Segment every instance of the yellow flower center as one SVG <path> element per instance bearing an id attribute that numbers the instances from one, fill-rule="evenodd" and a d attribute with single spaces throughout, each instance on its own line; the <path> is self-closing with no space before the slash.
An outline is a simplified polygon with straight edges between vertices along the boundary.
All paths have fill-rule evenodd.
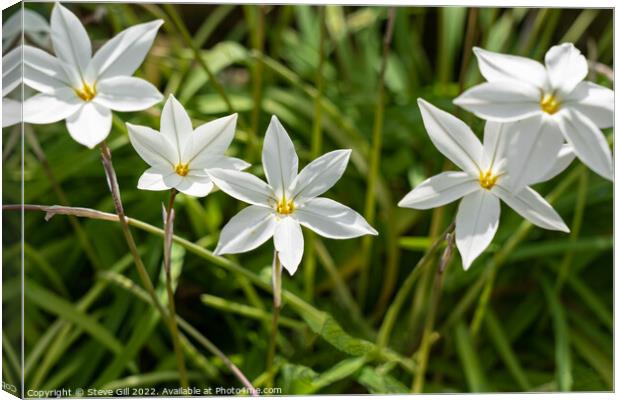
<path id="1" fill-rule="evenodd" d="M 557 112 L 560 106 L 560 102 L 558 101 L 556 97 L 551 94 L 546 94 L 541 98 L 540 103 L 541 109 L 548 114 L 552 115 L 553 114 Z"/>
<path id="2" fill-rule="evenodd" d="M 96 95 L 96 90 L 94 86 L 95 85 L 91 86 L 89 84 L 85 83 L 83 83 L 83 85 L 81 89 L 76 89 L 75 92 L 78 97 L 87 102 L 92 100 Z"/>
<path id="3" fill-rule="evenodd" d="M 480 171 L 479 178 L 480 186 L 487 190 L 489 190 L 495 185 L 498 178 L 498 175 L 492 174 L 494 173 L 490 170 L 486 171 L 487 172 Z"/>
<path id="4" fill-rule="evenodd" d="M 276 210 L 279 214 L 284 215 L 288 215 L 293 213 L 295 209 L 295 206 L 293 201 L 292 200 L 288 200 L 284 198 L 278 202 L 276 206 Z"/>
<path id="5" fill-rule="evenodd" d="M 175 171 L 178 175 L 183 176 L 183 177 L 187 175 L 189 171 L 189 164 L 185 163 L 180 163 L 175 166 Z"/>

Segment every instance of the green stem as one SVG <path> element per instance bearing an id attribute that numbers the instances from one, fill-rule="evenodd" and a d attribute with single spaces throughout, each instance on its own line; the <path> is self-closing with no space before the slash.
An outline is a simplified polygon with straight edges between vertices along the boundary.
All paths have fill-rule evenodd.
<path id="1" fill-rule="evenodd" d="M 251 118 L 251 130 L 254 134 L 248 138 L 251 138 L 249 148 L 250 162 L 257 153 L 258 146 L 257 139 L 259 135 L 259 127 L 262 98 L 262 91 L 263 85 L 262 80 L 264 68 L 263 62 L 261 58 L 256 58 L 252 70 L 252 82 L 253 106 Z M 261 54 L 264 52 L 265 20 L 265 16 L 264 5 L 247 5 L 245 8 L 248 19 L 252 19 L 250 25 L 253 29 L 253 33 L 251 36 L 252 46 L 253 50 Z M 256 13 L 252 14 L 255 9 Z"/>
<path id="2" fill-rule="evenodd" d="M 433 256 L 441 244 L 446 240 L 447 234 L 454 230 L 454 224 L 451 224 L 441 236 L 436 239 L 426 251 L 404 281 L 396 295 L 395 299 L 388 309 L 386 315 L 380 328 L 377 340 L 377 345 L 384 347 L 388 345 L 392 330 L 401 309 L 407 297 L 419 275 L 424 269 L 424 267 Z"/>
<path id="3" fill-rule="evenodd" d="M 369 165 L 367 190 L 364 216 L 370 225 L 374 224 L 376 209 L 376 199 L 377 181 L 380 167 L 385 103 L 385 74 L 387 67 L 388 56 L 393 34 L 393 29 L 396 11 L 395 7 L 390 7 L 388 13 L 387 24 L 383 39 L 383 47 L 381 63 L 378 79 L 378 84 L 376 105 Z M 373 239 L 372 236 L 365 236 L 362 241 L 362 250 L 364 262 L 361 267 L 358 285 L 358 298 L 361 305 L 365 303 L 368 288 L 369 278 L 369 270 Z"/>
<path id="4" fill-rule="evenodd" d="M 587 194 L 589 173 L 588 169 L 584 169 L 581 175 L 578 188 L 574 214 L 571 228 L 570 239 L 573 243 L 578 239 L 582 224 L 586 202 L 587 202 Z M 572 262 L 575 254 L 573 250 L 569 250 L 564 256 L 560 265 L 559 272 L 557 278 L 555 290 L 559 292 L 569 275 Z"/>
<path id="5" fill-rule="evenodd" d="M 431 303 L 431 307 L 426 317 L 422 338 L 419 350 L 413 355 L 417 357 L 417 367 L 412 384 L 412 391 L 415 393 L 422 393 L 424 386 L 424 382 L 430 349 L 434 340 L 432 340 L 435 320 L 439 304 L 445 271 L 451 260 L 455 246 L 454 236 L 454 232 L 451 231 L 446 234 L 447 246 L 443 253 L 436 271 L 433 286 Z"/>
<path id="6" fill-rule="evenodd" d="M 274 379 L 273 362 L 275 357 L 278 327 L 281 304 L 281 283 L 282 268 L 278 253 L 275 249 L 274 251 L 274 255 L 272 276 L 273 292 L 273 311 L 272 326 L 266 362 L 266 371 L 270 374 L 268 381 L 267 386 L 272 388 Z"/>
<path id="7" fill-rule="evenodd" d="M 131 232 L 126 218 L 116 175 L 112 162 L 112 157 L 110 149 L 104 140 L 100 145 L 101 157 L 102 161 L 113 200 L 115 210 L 128 246 L 135 263 L 139 275 L 143 285 L 153 300 L 154 305 L 165 320 L 167 315 L 157 297 L 154 287 L 139 253 L 135 241 Z"/>
<path id="8" fill-rule="evenodd" d="M 166 286 L 168 301 L 168 308 L 169 314 L 168 323 L 173 342 L 173 346 L 176 358 L 181 387 L 189 387 L 187 372 L 176 319 L 176 310 L 174 298 L 174 290 L 172 285 L 171 268 L 171 252 L 175 212 L 174 211 L 174 201 L 177 194 L 177 190 L 173 188 L 170 193 L 170 198 L 168 206 L 166 210 L 164 225 L 164 266 Z"/>
<path id="9" fill-rule="evenodd" d="M 320 36 L 319 41 L 319 58 L 316 76 L 316 85 L 317 91 L 314 100 L 314 113 L 312 129 L 311 150 L 311 158 L 316 159 L 320 154 L 322 147 L 323 138 L 322 131 L 322 99 L 324 83 L 323 69 L 325 54 L 325 42 L 326 30 L 324 21 L 325 13 L 325 6 L 320 6 L 318 15 L 319 21 Z M 308 301 L 312 301 L 314 294 L 314 287 L 316 271 L 316 262 L 315 242 L 316 240 L 314 232 L 308 232 L 307 239 L 307 247 L 305 255 L 304 271 L 305 291 L 305 296 Z"/>

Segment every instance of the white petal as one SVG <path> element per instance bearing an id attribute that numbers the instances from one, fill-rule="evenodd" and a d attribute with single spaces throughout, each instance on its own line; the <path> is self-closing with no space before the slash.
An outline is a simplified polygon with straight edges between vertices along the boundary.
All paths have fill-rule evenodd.
<path id="1" fill-rule="evenodd" d="M 302 259 L 304 248 L 304 240 L 300 225 L 296 220 L 291 217 L 284 217 L 277 222 L 274 234 L 274 245 L 278 253 L 279 258 L 283 267 L 288 271 L 290 275 L 294 275 Z"/>
<path id="2" fill-rule="evenodd" d="M 4 97 L 17 87 L 20 84 L 22 75 L 21 65 L 22 55 L 21 47 L 17 47 L 12 50 L 2 57 L 2 97 Z"/>
<path id="3" fill-rule="evenodd" d="M 70 11 L 59 3 L 56 3 L 53 9 L 51 17 L 51 34 L 55 55 L 62 61 L 77 68 L 81 75 L 83 75 L 90 60 L 91 56 L 91 42 L 85 29 L 78 18 Z"/>
<path id="4" fill-rule="evenodd" d="M 212 181 L 209 176 L 196 175 L 191 173 L 191 170 L 189 174 L 183 178 L 179 184 L 175 186 L 175 188 L 186 195 L 190 195 L 196 197 L 204 197 L 208 195 L 212 190 L 214 186 Z"/>
<path id="5" fill-rule="evenodd" d="M 575 158 L 575 154 L 572 146 L 568 144 L 564 144 L 560 150 L 552 166 L 549 171 L 538 179 L 529 184 L 532 185 L 550 180 L 557 176 L 567 168 L 572 162 Z"/>
<path id="6" fill-rule="evenodd" d="M 69 80 L 65 71 L 61 65 L 61 62 L 55 57 L 44 51 L 34 47 L 25 45 L 23 48 L 24 66 L 24 83 L 35 90 L 45 93 L 51 93 L 57 89 L 69 85 Z"/>
<path id="7" fill-rule="evenodd" d="M 92 149 L 107 137 L 110 132 L 112 123 L 112 114 L 110 110 L 92 102 L 88 102 L 83 104 L 79 110 L 66 119 L 67 128 L 71 137 L 79 143 Z"/>
<path id="8" fill-rule="evenodd" d="M 270 207 L 275 206 L 277 201 L 270 186 L 255 176 L 249 173 L 237 171 L 229 169 L 209 169 L 208 172 L 216 185 L 223 191 L 229 195 L 239 200 L 252 204 Z"/>
<path id="9" fill-rule="evenodd" d="M 243 253 L 255 249 L 273 236 L 276 224 L 275 216 L 272 210 L 262 207 L 253 205 L 245 208 L 232 218 L 224 227 L 221 232 L 217 247 L 214 252 L 217 255 Z"/>
<path id="10" fill-rule="evenodd" d="M 160 102 L 163 97 L 154 85 L 140 78 L 132 77 L 117 76 L 99 81 L 96 86 L 97 93 L 93 101 L 113 110 L 127 112 L 144 110 Z"/>
<path id="11" fill-rule="evenodd" d="M 497 168 L 498 164 L 503 164 L 503 160 L 506 156 L 510 138 L 506 128 L 510 126 L 509 124 L 492 121 L 487 121 L 485 125 L 484 131 L 483 150 L 482 159 L 480 162 L 480 166 L 483 171 L 487 171 L 491 169 L 495 172 L 500 172 Z"/>
<path id="12" fill-rule="evenodd" d="M 473 50 L 477 58 L 480 71 L 484 78 L 490 82 L 510 80 L 516 80 L 524 82 L 540 88 L 544 88 L 547 80 L 547 74 L 544 66 L 539 62 L 523 57 L 498 53 L 489 51 L 476 47 Z"/>
<path id="13" fill-rule="evenodd" d="M 24 102 L 23 111 L 24 123 L 43 124 L 55 122 L 62 120 L 76 113 L 84 103 L 75 94 L 72 89 L 68 88 L 56 90 L 54 94 L 38 94 L 28 99 Z"/>
<path id="14" fill-rule="evenodd" d="M 2 128 L 7 127 L 21 122 L 22 118 L 22 104 L 20 101 L 7 98 L 2 98 Z"/>
<path id="15" fill-rule="evenodd" d="M 509 122 L 526 118 L 535 114 L 542 112 L 539 103 L 541 94 L 538 89 L 531 85 L 516 81 L 499 81 L 497 82 L 487 82 L 473 87 L 467 90 L 454 100 L 455 104 L 473 113 L 483 119 L 487 119 L 502 122 Z"/>
<path id="16" fill-rule="evenodd" d="M 479 140 L 467 125 L 459 119 L 421 99 L 418 99 L 418 104 L 420 108 L 424 124 L 429 135 L 432 141 L 439 151 L 447 157 L 464 171 L 474 174 L 478 174 L 479 168 L 478 163 L 481 158 L 482 152 L 482 146 Z"/>
<path id="17" fill-rule="evenodd" d="M 186 147 L 182 159 L 190 162 L 193 167 L 198 168 L 206 168 L 209 163 L 209 159 L 215 154 L 223 154 L 230 145 L 234 137 L 237 118 L 237 114 L 232 115 L 216 119 L 200 126 L 194 130 L 191 136 L 192 145 Z"/>
<path id="18" fill-rule="evenodd" d="M 577 110 L 590 119 L 600 128 L 607 128 L 613 126 L 614 100 L 614 91 L 607 88 L 588 81 L 580 82 L 565 100 L 564 105 Z"/>
<path id="19" fill-rule="evenodd" d="M 330 188 L 340 179 L 344 172 L 348 163 L 351 152 L 351 150 L 338 150 L 330 152 L 314 160 L 304 168 L 294 180 L 291 186 L 291 198 L 298 202 L 302 202 L 320 195 L 327 191 Z"/>
<path id="20" fill-rule="evenodd" d="M 576 47 L 571 43 L 565 43 L 563 44 L 554 46 L 549 49 L 545 56 L 545 62 L 548 74 L 548 78 L 553 89 L 557 89 L 560 97 L 567 96 L 587 75 L 588 71 L 588 67 L 586 59 Z"/>
<path id="21" fill-rule="evenodd" d="M 162 110 L 160 131 L 169 142 L 173 144 L 179 160 L 182 160 L 182 155 L 185 147 L 189 144 L 193 130 L 191 121 L 186 111 L 179 101 L 172 95 L 170 95 Z"/>
<path id="22" fill-rule="evenodd" d="M 309 200 L 301 207 L 296 209 L 293 215 L 302 225 L 314 231 L 322 236 L 334 239 L 347 239 L 357 237 L 364 235 L 378 235 L 377 231 L 369 225 L 365 219 L 359 214 L 350 208 L 330 199 L 324 198 L 315 198 Z"/>
<path id="23" fill-rule="evenodd" d="M 471 264 L 488 246 L 491 242 L 498 228 L 500 213 L 500 200 L 487 190 L 482 189 L 464 197 L 459 205 L 456 218 L 456 243 L 461 256 L 464 270 L 467 270 Z"/>
<path id="24" fill-rule="evenodd" d="M 104 44 L 95 54 L 90 62 L 87 75 L 89 80 L 99 80 L 110 77 L 119 76 L 131 76 L 142 63 L 152 44 L 159 28 L 163 24 L 163 20 L 156 20 L 146 23 L 139 24 L 126 29 Z"/>
<path id="25" fill-rule="evenodd" d="M 144 172 L 139 179 L 137 187 L 142 190 L 160 191 L 170 189 L 173 187 L 166 185 L 164 178 L 169 175 L 176 173 L 168 169 L 166 170 L 161 168 L 155 167 L 151 167 Z"/>
<path id="26" fill-rule="evenodd" d="M 556 230 L 566 232 L 570 231 L 562 219 L 547 201 L 535 191 L 531 188 L 527 187 L 515 194 L 500 185 L 495 185 L 491 191 L 501 198 L 506 204 L 523 217 L 535 225 L 545 229 Z"/>
<path id="27" fill-rule="evenodd" d="M 566 109 L 559 121 L 559 125 L 568 143 L 571 144 L 578 158 L 591 169 L 603 177 L 609 180 L 613 180 L 613 168 L 611 154 L 609 147 L 603 134 L 597 126 L 590 120 L 579 112 L 575 110 Z"/>
<path id="28" fill-rule="evenodd" d="M 277 117 L 273 116 L 267 130 L 263 144 L 262 155 L 262 162 L 267 181 L 273 188 L 277 196 L 281 197 L 286 189 L 288 189 L 290 185 L 297 175 L 298 169 L 298 158 L 291 140 L 284 128 L 279 121 Z"/>
<path id="29" fill-rule="evenodd" d="M 427 179 L 417 186 L 402 199 L 398 204 L 399 207 L 404 207 L 418 209 L 428 209 L 441 206 L 452 202 L 480 188 L 479 182 L 469 174 L 464 172 L 447 171 Z"/>
<path id="30" fill-rule="evenodd" d="M 535 116 L 527 119 L 510 124 L 507 128 L 507 134 L 510 138 L 507 154 L 507 164 L 506 169 L 511 190 L 517 191 L 537 181 L 549 171 L 554 164 L 550 161 L 558 154 L 564 142 L 564 139 L 555 119 L 542 116 Z"/>
<path id="31" fill-rule="evenodd" d="M 127 128 L 130 141 L 136 151 L 142 159 L 152 166 L 172 171 L 178 162 L 177 156 L 172 144 L 167 141 L 165 137 L 158 132 L 148 127 L 126 123 Z"/>
<path id="32" fill-rule="evenodd" d="M 199 164 L 195 163 L 196 162 L 192 163 L 193 168 L 212 169 L 231 169 L 241 171 L 247 168 L 251 165 L 245 161 L 240 159 L 219 154 L 210 154 L 212 155 L 204 156 L 205 160 Z"/>

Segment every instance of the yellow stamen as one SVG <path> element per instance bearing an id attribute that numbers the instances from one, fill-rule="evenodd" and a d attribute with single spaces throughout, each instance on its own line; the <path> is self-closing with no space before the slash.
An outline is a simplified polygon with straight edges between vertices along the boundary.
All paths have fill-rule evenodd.
<path id="1" fill-rule="evenodd" d="M 498 178 L 498 175 L 492 174 L 494 173 L 490 170 L 486 171 L 487 172 L 480 171 L 479 178 L 480 186 L 487 190 L 489 190 L 495 185 Z"/>
<path id="2" fill-rule="evenodd" d="M 95 85 L 91 86 L 85 83 L 83 83 L 83 85 L 81 89 L 76 89 L 75 92 L 78 97 L 87 102 L 92 100 L 96 95 L 96 90 L 94 86 Z"/>
<path id="3" fill-rule="evenodd" d="M 279 214 L 284 215 L 288 215 L 293 213 L 295 209 L 295 206 L 293 201 L 292 200 L 288 200 L 284 198 L 278 202 L 276 206 L 276 210 Z"/>
<path id="4" fill-rule="evenodd" d="M 553 114 L 557 112 L 560 106 L 560 102 L 558 101 L 556 97 L 551 94 L 546 94 L 541 98 L 540 103 L 541 109 L 548 114 L 552 115 Z"/>
<path id="5" fill-rule="evenodd" d="M 189 164 L 185 163 L 180 163 L 175 166 L 175 171 L 178 175 L 183 176 L 183 177 L 187 175 L 189 171 Z"/>

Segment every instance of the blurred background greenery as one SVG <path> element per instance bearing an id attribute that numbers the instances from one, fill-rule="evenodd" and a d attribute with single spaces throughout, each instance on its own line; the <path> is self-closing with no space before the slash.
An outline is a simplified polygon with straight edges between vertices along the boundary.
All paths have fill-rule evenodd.
<path id="1" fill-rule="evenodd" d="M 431 212 L 400 209 L 395 205 L 416 183 L 450 166 L 427 138 L 416 103 L 419 96 L 465 120 L 480 135 L 484 123 L 450 103 L 463 89 L 482 81 L 471 46 L 540 59 L 551 45 L 568 41 L 576 44 L 593 64 L 590 80 L 612 87 L 603 65 L 613 65 L 612 9 L 444 8 L 396 7 L 393 36 L 385 58 L 381 50 L 389 12 L 386 7 L 188 5 L 71 3 L 67 6 L 81 18 L 96 46 L 132 24 L 160 18 L 165 20 L 149 56 L 137 73 L 182 102 L 197 125 L 231 112 L 240 113 L 237 135 L 230 152 L 255 164 L 249 171 L 260 175 L 260 144 L 271 114 L 276 114 L 290 133 L 303 165 L 318 154 L 340 148 L 353 148 L 352 160 L 343 178 L 327 195 L 365 214 L 380 233 L 379 238 L 338 241 L 308 236 L 304 262 L 293 278 L 284 273 L 283 288 L 297 297 L 285 296 L 278 342 L 276 384 L 283 394 L 595 390 L 612 391 L 612 184 L 587 171 L 577 160 L 557 178 L 536 188 L 550 198 L 573 232 L 569 235 L 533 228 L 505 206 L 495 242 L 465 273 L 456 254 L 441 280 L 435 279 L 438 256 L 414 269 L 425 251 L 454 218 L 455 204 Z M 26 389 L 146 387 L 175 387 L 179 378 L 169 337 L 155 310 L 142 301 L 128 280 L 139 282 L 118 224 L 57 216 L 46 222 L 42 213 L 25 213 L 25 385 Z M 213 250 L 221 227 L 243 206 L 219 191 L 201 199 L 178 196 L 175 233 L 190 242 L 174 244 L 174 271 L 179 280 L 175 296 L 178 314 L 199 333 L 183 343 L 191 380 L 197 386 L 241 386 L 224 364 L 204 346 L 204 337 L 217 345 L 259 388 L 266 383 L 265 362 L 271 315 L 270 283 L 272 244 L 232 259 L 244 273 L 188 244 Z M 90 151 L 71 140 L 63 123 L 25 127 L 24 202 L 34 204 L 68 204 L 112 212 L 113 207 L 97 151 Z M 127 214 L 161 228 L 161 206 L 168 194 L 136 190 L 137 179 L 146 166 L 129 144 L 123 121 L 158 127 L 161 104 L 146 112 L 117 114 L 109 140 Z M 19 382 L 19 354 L 19 214 L 3 212 L 4 381 Z M 20 203 L 20 129 L 3 128 L 3 204 Z M 144 259 L 165 300 L 161 278 L 162 238 L 150 232 L 133 229 Z M 52 3 L 26 3 L 26 7 L 49 19 Z M 380 79 L 382 60 L 386 62 L 383 91 Z"/>

